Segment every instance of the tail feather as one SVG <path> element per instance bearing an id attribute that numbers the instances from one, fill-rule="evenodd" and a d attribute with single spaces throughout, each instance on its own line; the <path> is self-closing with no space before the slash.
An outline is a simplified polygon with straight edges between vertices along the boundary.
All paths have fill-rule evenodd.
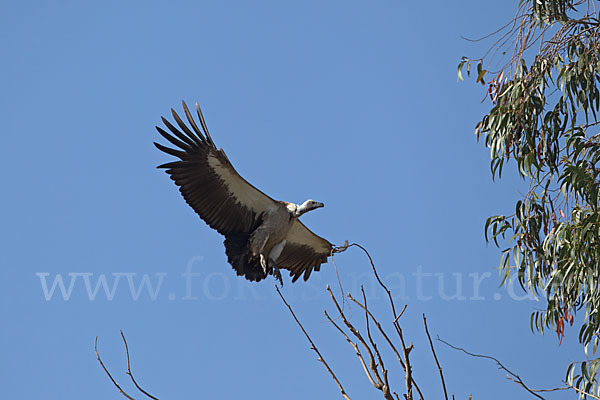
<path id="1" fill-rule="evenodd" d="M 249 250 L 248 241 L 250 235 L 247 233 L 241 233 L 239 234 L 234 234 L 226 235 L 224 243 L 228 261 L 232 266 L 238 275 L 242 276 L 251 281 L 259 281 L 267 277 L 266 276 L 260 264 L 259 258 L 251 255 Z"/>

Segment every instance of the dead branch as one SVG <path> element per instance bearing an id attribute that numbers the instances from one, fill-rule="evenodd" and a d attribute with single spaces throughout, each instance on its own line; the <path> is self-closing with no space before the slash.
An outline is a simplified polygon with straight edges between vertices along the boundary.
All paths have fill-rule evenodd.
<path id="1" fill-rule="evenodd" d="M 407 347 L 404 340 L 403 332 L 397 319 L 394 323 L 395 328 L 401 343 L 402 348 L 405 367 L 405 383 L 407 391 L 407 395 L 405 396 L 407 400 L 412 400 L 412 368 L 410 363 L 410 359 L 409 355 L 413 347 L 412 343 Z"/>
<path id="2" fill-rule="evenodd" d="M 355 246 L 359 248 L 366 254 L 368 258 L 374 274 L 379 284 L 385 291 L 387 293 L 392 312 L 395 320 L 396 320 L 400 317 L 396 313 L 395 304 L 391 292 L 387 287 L 382 281 L 379 276 L 375 266 L 372 258 L 368 251 L 362 246 L 356 243 L 353 243 L 346 246 L 346 248 Z M 404 309 L 407 307 L 405 305 Z"/>
<path id="3" fill-rule="evenodd" d="M 380 332 L 397 357 L 398 361 L 402 367 L 403 371 L 405 369 L 405 365 L 401 356 L 396 347 L 391 340 L 383 328 L 380 323 L 366 307 L 358 301 L 352 297 L 352 296 L 349 292 L 348 298 L 364 310 L 367 314 L 369 318 L 373 321 Z"/>
<path id="4" fill-rule="evenodd" d="M 115 380 L 105 366 L 99 354 L 97 349 L 98 337 L 96 336 L 95 340 L 94 349 L 97 359 L 100 364 L 112 382 L 114 386 L 118 389 L 123 396 L 130 400 L 135 400 L 135 399 L 125 392 Z"/>
<path id="5" fill-rule="evenodd" d="M 412 348 L 408 349 L 404 347 L 402 348 L 403 352 L 402 356 L 392 341 L 383 328 L 381 324 L 375 317 L 370 310 L 357 300 L 349 293 L 348 298 L 365 311 L 367 315 L 375 324 L 378 329 L 380 333 L 388 344 L 396 356 L 399 363 L 402 368 L 406 374 L 406 365 L 404 361 L 404 356 L 408 354 Z M 420 399 L 423 400 L 424 397 L 419 387 L 410 373 L 409 377 L 411 386 L 415 388 Z M 395 324 L 405 311 L 407 306 L 405 305 L 395 321 L 393 321 Z M 400 344 L 403 345 L 403 339 Z"/>
<path id="6" fill-rule="evenodd" d="M 389 388 L 382 379 L 375 358 L 374 350 L 369 346 L 360 332 L 346 317 L 328 284 L 326 288 L 329 293 L 332 300 L 342 320 L 348 329 L 361 344 L 368 354 L 369 360 L 369 369 L 373 376 L 374 380 L 371 381 L 375 388 L 382 391 L 386 399 L 393 400 L 393 398 L 389 390 Z"/>
<path id="7" fill-rule="evenodd" d="M 338 324 L 336 324 L 334 320 L 330 317 L 326 310 L 324 310 L 324 314 L 329 321 L 344 337 L 349 344 L 353 347 L 358 358 L 369 380 L 373 386 L 377 387 L 377 384 L 369 372 L 369 368 L 366 363 L 358 346 L 357 343 L 353 342 Z"/>
<path id="8" fill-rule="evenodd" d="M 122 331 L 120 331 L 122 339 L 123 340 L 126 352 L 127 364 L 127 370 L 126 374 L 130 377 L 136 388 L 143 394 L 149 398 L 153 400 L 159 400 L 157 397 L 153 396 L 139 386 L 134 377 L 131 370 L 130 363 L 130 358 L 128 346 L 127 342 L 124 335 Z M 112 376 L 102 361 L 97 348 L 98 337 L 96 336 L 94 348 L 97 358 L 97 359 L 115 387 L 119 390 L 121 394 L 130 400 L 136 400 L 124 391 Z"/>
<path id="9" fill-rule="evenodd" d="M 442 369 L 440 365 L 436 354 L 434 348 L 433 343 L 431 337 L 429 333 L 425 314 L 422 315 L 423 318 L 424 326 L 430 345 L 433 356 L 440 375 L 440 377 L 444 393 L 445 400 L 449 400 L 448 399 L 447 391 L 443 374 Z"/>
<path id="10" fill-rule="evenodd" d="M 136 388 L 145 395 L 150 398 L 154 400 L 158 400 L 159 399 L 151 395 L 138 385 L 131 371 L 130 364 L 130 358 L 128 346 L 127 342 L 122 330 L 121 329 L 120 333 L 125 346 L 127 362 L 127 370 L 126 374 L 129 375 Z"/>
<path id="11" fill-rule="evenodd" d="M 358 301 L 349 293 L 348 298 L 365 311 L 371 319 L 378 329 L 380 333 L 386 341 L 396 356 L 398 361 L 404 371 L 406 368 L 403 358 L 400 354 L 397 348 L 392 341 L 383 328 L 381 324 L 375 317 L 371 312 L 371 311 Z M 420 389 L 412 376 L 411 377 L 412 386 L 416 389 L 420 399 L 422 400 L 424 398 Z M 406 304 L 398 317 L 401 317 L 406 308 Z"/>
<path id="12" fill-rule="evenodd" d="M 318 360 L 324 365 L 331 376 L 336 383 L 340 391 L 342 396 L 347 400 L 351 400 L 349 396 L 347 395 L 340 382 L 330 367 L 327 363 L 314 343 L 296 316 L 291 306 L 287 302 L 277 286 L 275 285 L 276 290 L 284 303 L 287 307 L 296 322 L 301 329 L 305 336 L 311 344 L 311 348 L 318 356 Z"/>
<path id="13" fill-rule="evenodd" d="M 497 364 L 499 368 L 500 368 L 510 375 L 508 376 L 513 378 L 512 381 L 516 383 L 522 387 L 531 394 L 536 397 L 543 400 L 545 399 L 543 397 L 536 393 L 536 391 L 528 387 L 518 375 L 507 368 L 497 359 L 491 356 L 487 355 L 483 355 L 472 353 L 468 351 L 463 348 L 457 347 L 445 341 L 438 337 L 437 340 L 452 348 L 453 349 L 464 352 L 466 354 L 472 357 L 481 358 L 492 360 Z"/>
<path id="14" fill-rule="evenodd" d="M 333 264 L 336 275 L 338 286 L 340 290 L 340 294 L 342 298 L 342 308 L 343 310 L 346 302 L 344 295 L 344 290 L 342 284 L 337 266 L 333 256 L 336 254 L 346 251 L 349 246 L 348 241 L 349 240 L 345 240 L 344 245 L 340 246 L 335 246 L 331 249 L 330 256 L 332 264 Z"/>
<path id="15" fill-rule="evenodd" d="M 326 288 L 338 312 L 338 316 L 352 335 L 357 339 L 355 343 L 325 310 L 324 313 L 329 322 L 343 335 L 345 339 L 353 348 L 369 380 L 374 387 L 381 391 L 386 399 L 400 398 L 397 393 L 391 391 L 388 379 L 388 371 L 384 363 L 384 359 L 372 335 L 370 321 L 374 323 L 396 356 L 398 361 L 405 373 L 405 379 L 406 393 L 403 397 L 408 400 L 413 400 L 413 386 L 417 392 L 419 397 L 423 400 L 423 395 L 412 376 L 412 370 L 410 362 L 410 355 L 413 345 L 406 345 L 400 325 L 398 321 L 406 309 L 406 304 L 400 313 L 396 313 L 396 307 L 391 292 L 380 278 L 372 258 L 367 250 L 357 243 L 346 244 L 331 254 L 340 252 L 354 246 L 358 247 L 367 255 L 374 274 L 380 287 L 386 292 L 393 317 L 393 325 L 400 340 L 401 348 L 401 353 L 382 326 L 368 308 L 366 294 L 362 285 L 361 288 L 363 300 L 362 303 L 353 298 L 349 292 L 348 298 L 362 308 L 365 313 L 365 324 L 368 342 L 362 335 L 359 330 L 352 324 L 329 286 Z M 359 347 L 359 342 L 368 357 L 368 364 Z"/>
<path id="16" fill-rule="evenodd" d="M 394 326 L 400 340 L 403 353 L 405 376 L 405 383 L 407 392 L 406 396 L 407 400 L 412 400 L 412 368 L 411 368 L 409 355 L 413 347 L 412 345 L 406 346 L 400 325 L 399 325 L 398 320 L 406 308 L 406 304 L 401 314 L 397 314 L 395 304 L 391 292 L 380 278 L 372 258 L 368 251 L 362 246 L 356 243 L 354 243 L 344 246 L 347 248 L 354 246 L 360 248 L 365 253 L 368 258 L 374 274 L 378 283 L 386 293 L 387 295 L 394 319 Z"/>
<path id="17" fill-rule="evenodd" d="M 361 284 L 361 291 L 363 296 L 363 300 L 365 312 L 365 321 L 368 339 L 377 357 L 383 378 L 384 385 L 382 389 L 386 398 L 390 397 L 393 400 L 390 393 L 389 387 L 388 376 L 388 372 L 384 365 L 384 362 L 380 352 L 379 351 L 376 343 L 373 339 L 371 334 L 369 320 L 368 312 L 365 310 L 368 310 L 367 302 L 366 297 L 363 286 Z"/>

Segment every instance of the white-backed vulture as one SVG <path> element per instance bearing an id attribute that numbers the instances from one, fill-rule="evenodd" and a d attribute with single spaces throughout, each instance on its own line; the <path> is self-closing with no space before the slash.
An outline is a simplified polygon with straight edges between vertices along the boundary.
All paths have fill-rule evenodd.
<path id="1" fill-rule="evenodd" d="M 170 132 L 157 126 L 158 133 L 178 149 L 154 143 L 162 151 L 179 159 L 157 167 L 164 168 L 178 187 L 184 199 L 209 226 L 225 236 L 225 249 L 228 260 L 238 274 L 252 281 L 259 281 L 271 273 L 282 283 L 280 268 L 289 270 L 294 283 L 301 275 L 306 281 L 313 270 L 318 271 L 332 251 L 332 244 L 309 230 L 298 218 L 306 212 L 325 205 L 309 199 L 300 205 L 273 199 L 252 185 L 239 175 L 222 149 L 217 149 L 208 131 L 198 103 L 196 107 L 201 129 L 197 125 L 184 101 L 183 107 L 189 127 L 172 108 L 172 115 L 179 129 L 163 117 L 162 121 Z"/>

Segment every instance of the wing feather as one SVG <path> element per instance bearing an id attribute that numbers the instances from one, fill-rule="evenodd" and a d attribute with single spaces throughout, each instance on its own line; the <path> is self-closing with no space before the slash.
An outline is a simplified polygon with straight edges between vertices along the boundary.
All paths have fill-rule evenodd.
<path id="1" fill-rule="evenodd" d="M 190 149 L 190 146 L 188 142 L 184 143 L 184 142 L 172 136 L 159 127 L 156 127 L 156 128 L 160 135 L 172 144 L 178 147 L 187 151 Z M 182 134 L 181 137 L 185 137 Z M 193 143 L 191 146 L 194 146 Z"/>
<path id="2" fill-rule="evenodd" d="M 287 242 L 281 254 L 277 260 L 277 265 L 281 268 L 290 270 L 290 275 L 293 283 L 302 275 L 306 282 L 313 270 L 319 271 L 321 264 L 326 262 L 331 253 L 333 245 L 325 239 L 315 234 L 311 231 L 301 222 L 297 219 L 295 219 L 289 232 L 286 237 Z"/>
<path id="3" fill-rule="evenodd" d="M 237 173 L 222 149 L 217 149 L 208 132 L 204 118 L 198 105 L 196 107 L 202 130 L 199 129 L 185 103 L 183 102 L 184 111 L 192 129 L 190 129 L 172 108 L 172 115 L 179 129 L 164 118 L 161 119 L 170 132 L 156 126 L 159 134 L 178 149 L 171 148 L 157 143 L 153 143 L 160 150 L 179 159 L 163 164 L 158 167 L 166 170 L 179 189 L 185 200 L 208 225 L 223 235 L 249 231 L 260 214 L 266 210 L 275 206 L 276 202 L 248 182 Z"/>
<path id="4" fill-rule="evenodd" d="M 171 112 L 173 117 L 177 123 L 180 128 L 181 129 L 190 137 L 194 137 L 195 135 L 185 124 L 181 119 L 174 109 L 171 108 Z M 188 142 L 191 146 L 193 146 L 193 142 L 190 143 Z"/>
<path id="5" fill-rule="evenodd" d="M 165 118 L 161 117 L 162 122 L 163 122 L 172 133 L 174 135 L 180 139 L 181 140 L 187 143 L 192 148 L 202 144 L 202 143 L 196 136 L 196 135 L 187 136 L 183 134 L 175 127 Z"/>
<path id="6" fill-rule="evenodd" d="M 202 113 L 198 103 L 196 103 L 196 111 L 207 140 L 209 144 L 216 148 L 216 147 L 211 137 L 207 127 Z M 184 104 L 184 108 L 188 108 L 185 106 L 185 102 Z"/>

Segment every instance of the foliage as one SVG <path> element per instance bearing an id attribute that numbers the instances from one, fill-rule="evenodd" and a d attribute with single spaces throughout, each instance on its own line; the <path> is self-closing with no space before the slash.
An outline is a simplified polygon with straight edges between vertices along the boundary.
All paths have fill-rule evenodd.
<path id="1" fill-rule="evenodd" d="M 504 167 L 513 162 L 518 173 L 530 185 L 527 193 L 516 203 L 513 214 L 490 217 L 485 224 L 486 239 L 500 247 L 499 238 L 507 239 L 510 246 L 502 251 L 500 267 L 503 275 L 502 283 L 515 275 L 523 289 L 537 295 L 543 294 L 547 300 L 546 309 L 534 312 L 531 317 L 531 329 L 543 332 L 549 328 L 555 330 L 561 342 L 567 326 L 572 325 L 576 312 L 582 318 L 578 338 L 585 351 L 586 361 L 569 365 L 566 380 L 581 390 L 600 395 L 600 359 L 596 354 L 600 333 L 600 214 L 599 206 L 600 136 L 598 129 L 600 66 L 600 23 L 595 1 L 544 0 L 520 0 L 515 18 L 503 28 L 491 35 L 496 41 L 482 58 L 474 59 L 463 57 L 458 66 L 459 80 L 464 70 L 470 76 L 472 64 L 477 66 L 476 81 L 486 86 L 491 108 L 476 126 L 475 132 L 478 139 L 483 136 L 491 154 L 491 170 L 493 178 L 501 178 Z"/>

